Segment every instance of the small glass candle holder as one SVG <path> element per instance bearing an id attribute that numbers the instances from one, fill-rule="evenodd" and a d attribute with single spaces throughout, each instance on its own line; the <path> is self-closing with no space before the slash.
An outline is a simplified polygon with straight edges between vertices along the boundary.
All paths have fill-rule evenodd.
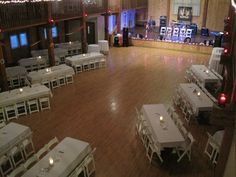
<path id="1" fill-rule="evenodd" d="M 198 96 L 202 95 L 201 94 L 198 90 L 197 95 Z"/>
<path id="2" fill-rule="evenodd" d="M 165 122 L 164 121 L 164 120 L 163 116 L 160 116 L 159 118 L 161 123 Z"/>
<path id="3" fill-rule="evenodd" d="M 51 157 L 49 157 L 49 164 L 51 168 L 54 164 L 54 159 Z"/>
<path id="4" fill-rule="evenodd" d="M 23 92 L 23 88 L 20 88 L 19 91 L 21 94 Z"/>

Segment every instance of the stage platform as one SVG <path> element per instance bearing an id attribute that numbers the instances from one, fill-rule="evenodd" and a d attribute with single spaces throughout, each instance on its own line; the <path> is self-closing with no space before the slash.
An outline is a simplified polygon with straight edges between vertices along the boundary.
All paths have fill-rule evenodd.
<path id="1" fill-rule="evenodd" d="M 130 41 L 130 45 L 142 47 L 149 47 L 163 49 L 181 51 L 198 53 L 211 55 L 211 54 L 213 47 L 212 45 L 206 45 L 206 41 L 211 41 L 214 39 L 213 36 L 201 36 L 200 34 L 194 35 L 191 37 L 191 41 L 185 42 L 185 38 L 177 37 L 171 37 L 163 36 L 162 40 L 160 40 L 160 35 L 158 31 L 159 30 L 149 31 L 148 31 L 146 40 L 145 38 L 145 33 L 146 31 L 144 27 L 135 27 L 131 32 L 132 36 Z M 137 39 L 137 34 L 141 34 L 142 39 L 138 38 Z"/>
<path id="2" fill-rule="evenodd" d="M 187 52 L 197 53 L 211 55 L 213 47 L 214 46 L 210 46 L 200 45 L 200 43 L 196 43 L 194 44 L 190 43 L 186 43 L 173 41 L 165 41 L 150 39 L 141 39 L 132 38 L 131 37 L 130 44 L 134 46 L 145 47 L 162 49 L 173 50 Z"/>

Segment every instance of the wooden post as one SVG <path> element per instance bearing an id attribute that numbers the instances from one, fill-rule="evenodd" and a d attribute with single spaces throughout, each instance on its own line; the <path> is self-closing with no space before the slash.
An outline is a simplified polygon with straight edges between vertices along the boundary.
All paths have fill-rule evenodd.
<path id="1" fill-rule="evenodd" d="M 82 11 L 81 26 L 83 27 L 81 33 L 82 48 L 82 52 L 85 53 L 87 53 L 87 39 L 86 24 L 86 18 L 87 14 L 86 14 L 84 6 L 82 2 L 81 3 Z"/>
<path id="2" fill-rule="evenodd" d="M 47 34 L 48 48 L 48 54 L 50 65 L 51 66 L 55 66 L 55 58 L 54 49 L 54 45 L 52 35 L 52 29 L 51 25 L 48 25 L 46 29 Z"/>
<path id="3" fill-rule="evenodd" d="M 0 79 L 1 84 L 1 88 L 4 92 L 5 91 L 9 89 L 8 87 L 7 74 L 6 76 L 5 62 L 3 56 L 2 44 L 0 41 L 0 71 L 1 81 Z"/>
<path id="4" fill-rule="evenodd" d="M 205 0 L 203 12 L 202 23 L 202 27 L 206 27 L 207 15 L 208 10 L 208 6 L 209 0 Z"/>
<path id="5" fill-rule="evenodd" d="M 121 15 L 120 10 L 117 14 L 116 12 L 116 23 L 117 29 L 117 33 L 121 33 L 120 32 L 121 23 L 120 22 L 121 18 L 120 13 Z"/>
<path id="6" fill-rule="evenodd" d="M 105 21 L 105 40 L 108 40 L 109 42 L 109 31 L 108 27 L 109 23 L 109 13 L 107 13 L 104 15 Z"/>
<path id="7" fill-rule="evenodd" d="M 47 37 L 48 45 L 48 54 L 50 66 L 55 66 L 55 61 L 54 46 L 52 34 L 52 26 L 54 23 L 54 22 L 51 15 L 51 4 L 52 3 L 48 2 L 48 24 L 46 28 Z"/>
<path id="8" fill-rule="evenodd" d="M 170 0 L 167 0 L 167 14 L 166 12 L 167 18 L 167 22 L 166 23 L 168 27 L 170 23 L 170 15 L 171 11 L 170 13 L 170 7 L 171 5 Z"/>

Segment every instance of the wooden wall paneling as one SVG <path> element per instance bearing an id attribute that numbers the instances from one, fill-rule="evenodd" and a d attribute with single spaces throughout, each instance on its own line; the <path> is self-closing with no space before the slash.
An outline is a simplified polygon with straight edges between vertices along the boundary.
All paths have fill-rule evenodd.
<path id="1" fill-rule="evenodd" d="M 3 56 L 2 43 L 0 43 L 0 61 L 1 59 L 0 66 L 0 77 L 1 75 L 0 82 L 0 89 L 4 91 L 8 90 L 8 85 L 6 73 L 5 66 L 5 61 Z M 2 35 L 1 32 L 0 35 Z"/>
<path id="2" fill-rule="evenodd" d="M 160 16 L 168 16 L 169 12 L 167 11 L 168 9 L 168 1 L 166 0 L 165 1 L 161 0 L 149 0 L 148 3 L 148 21 L 152 16 L 152 19 L 156 21 L 156 25 L 159 26 L 160 22 Z"/>
<path id="3" fill-rule="evenodd" d="M 209 0 L 208 11 L 207 16 L 206 27 L 210 29 L 210 30 L 217 31 L 223 31 L 224 26 L 224 22 L 223 22 L 225 17 L 228 16 L 229 8 L 230 4 L 230 0 Z"/>

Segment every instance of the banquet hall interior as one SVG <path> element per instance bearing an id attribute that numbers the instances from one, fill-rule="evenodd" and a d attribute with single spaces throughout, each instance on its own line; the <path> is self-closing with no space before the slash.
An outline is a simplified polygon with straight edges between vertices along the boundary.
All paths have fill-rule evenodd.
<path id="1" fill-rule="evenodd" d="M 235 125 L 236 113 L 236 0 L 231 0 L 0 0 L 0 177 L 88 177 L 92 176 L 103 177 L 236 177 L 236 148 L 235 144 L 236 134 Z"/>

